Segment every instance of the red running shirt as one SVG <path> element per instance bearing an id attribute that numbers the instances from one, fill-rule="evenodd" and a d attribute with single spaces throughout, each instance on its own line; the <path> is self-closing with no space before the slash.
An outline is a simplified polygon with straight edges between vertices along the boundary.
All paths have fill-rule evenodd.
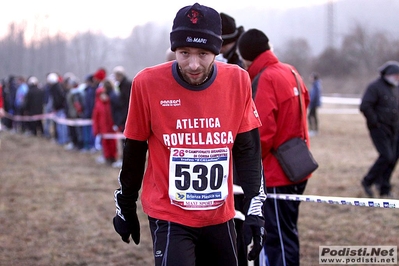
<path id="1" fill-rule="evenodd" d="M 202 86 L 191 87 L 179 78 L 176 69 L 176 62 L 168 62 L 141 71 L 135 78 L 132 85 L 129 110 L 124 134 L 127 138 L 142 141 L 148 140 L 148 165 L 144 176 L 141 197 L 143 209 L 150 217 L 174 222 L 193 227 L 200 227 L 222 223 L 233 218 L 235 213 L 233 200 L 231 151 L 237 134 L 249 131 L 261 125 L 251 94 L 251 85 L 248 73 L 235 65 L 216 62 L 212 77 Z"/>

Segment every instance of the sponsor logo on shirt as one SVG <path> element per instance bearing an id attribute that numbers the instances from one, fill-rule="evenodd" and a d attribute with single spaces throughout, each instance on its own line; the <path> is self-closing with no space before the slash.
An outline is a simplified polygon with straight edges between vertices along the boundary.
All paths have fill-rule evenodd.
<path id="1" fill-rule="evenodd" d="M 171 99 L 169 100 L 161 100 L 160 102 L 161 106 L 166 107 L 172 107 L 181 106 L 181 100 L 179 99 Z"/>

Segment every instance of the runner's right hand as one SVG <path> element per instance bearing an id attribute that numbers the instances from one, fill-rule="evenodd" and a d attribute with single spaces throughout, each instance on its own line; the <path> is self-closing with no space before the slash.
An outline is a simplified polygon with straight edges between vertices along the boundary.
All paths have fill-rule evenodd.
<path id="1" fill-rule="evenodd" d="M 117 214 L 113 219 L 113 222 L 115 230 L 121 237 L 124 242 L 129 243 L 130 243 L 130 237 L 131 235 L 134 242 L 134 243 L 138 245 L 140 241 L 140 224 L 136 212 L 135 214 L 130 216 L 128 221 L 124 220 L 122 217 Z"/>

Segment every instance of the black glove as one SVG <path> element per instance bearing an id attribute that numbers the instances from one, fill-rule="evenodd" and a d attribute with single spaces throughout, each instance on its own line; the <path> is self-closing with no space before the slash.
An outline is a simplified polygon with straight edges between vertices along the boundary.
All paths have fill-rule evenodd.
<path id="1" fill-rule="evenodd" d="M 116 215 L 113 220 L 114 227 L 116 232 L 121 236 L 124 242 L 129 243 L 131 234 L 133 241 L 138 245 L 140 241 L 140 225 L 139 220 L 137 214 L 137 206 L 136 201 L 138 196 L 135 194 L 131 196 L 126 196 L 122 194 L 120 189 L 117 189 L 114 194 L 115 201 L 116 205 Z"/>
<path id="2" fill-rule="evenodd" d="M 252 242 L 250 241 L 253 240 L 253 245 L 248 255 L 248 260 L 251 261 L 256 259 L 261 251 L 265 242 L 266 232 L 264 225 L 265 222 L 263 217 L 262 216 L 252 215 L 248 215 L 245 217 L 244 226 L 245 241 L 246 245 L 248 245 Z"/>
<path id="3" fill-rule="evenodd" d="M 129 243 L 130 243 L 130 235 L 131 235 L 134 242 L 134 243 L 139 244 L 140 240 L 140 226 L 137 214 L 131 216 L 129 220 L 127 221 L 123 220 L 118 214 L 113 218 L 113 223 L 115 230 L 121 237 L 124 242 Z"/>

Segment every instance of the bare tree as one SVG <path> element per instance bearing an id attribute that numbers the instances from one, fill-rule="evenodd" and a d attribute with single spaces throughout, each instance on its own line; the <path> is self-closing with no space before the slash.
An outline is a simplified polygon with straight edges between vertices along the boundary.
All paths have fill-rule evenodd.
<path id="1" fill-rule="evenodd" d="M 125 46 L 123 52 L 123 54 L 126 59 L 126 67 L 132 71 L 132 73 L 136 73 L 146 67 L 156 64 L 158 64 L 165 61 L 165 53 L 170 44 L 169 43 L 169 32 L 162 28 L 158 27 L 154 23 L 149 23 L 142 26 L 138 26 L 134 28 L 131 35 L 126 40 Z"/>
<path id="2" fill-rule="evenodd" d="M 307 40 L 302 38 L 298 38 L 289 40 L 288 40 L 282 48 L 283 49 L 276 49 L 276 53 L 279 57 L 280 61 L 288 63 L 292 65 L 297 69 L 299 73 L 304 74 L 309 72 L 311 53 L 311 49 L 309 44 Z"/>
<path id="3" fill-rule="evenodd" d="M 24 74 L 20 72 L 22 72 L 24 68 L 24 63 L 23 63 L 26 51 L 25 46 L 25 41 L 24 34 L 26 27 L 25 23 L 20 24 L 10 23 L 8 29 L 8 33 L 0 42 L 0 62 L 2 62 L 0 65 L 0 73 L 3 77 L 11 73 L 16 74 Z"/>
<path id="4" fill-rule="evenodd" d="M 112 65 L 116 57 L 119 59 L 118 45 L 114 45 L 120 39 L 110 39 L 102 34 L 95 34 L 90 31 L 76 35 L 70 41 L 67 48 L 68 52 L 67 68 L 76 75 L 82 77 L 94 72 L 97 68 L 102 67 L 106 68 Z"/>

